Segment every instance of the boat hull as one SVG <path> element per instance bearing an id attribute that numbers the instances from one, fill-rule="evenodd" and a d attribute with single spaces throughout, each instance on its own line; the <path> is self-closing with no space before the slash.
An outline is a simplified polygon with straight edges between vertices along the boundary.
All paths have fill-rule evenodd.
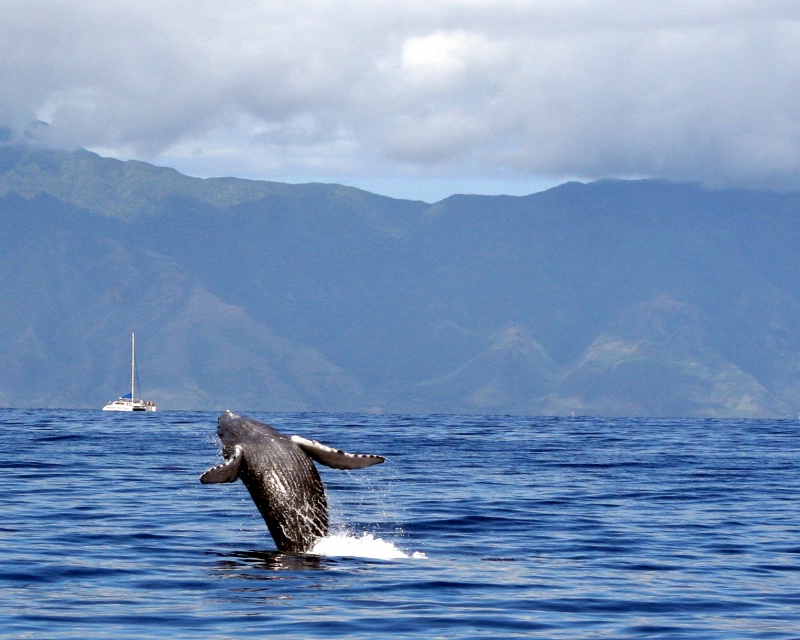
<path id="1" fill-rule="evenodd" d="M 136 400 L 132 401 L 127 399 L 120 399 L 109 403 L 102 408 L 103 411 L 111 411 L 130 412 L 134 411 L 151 412 L 156 412 L 156 407 L 154 403 L 150 402 Z"/>

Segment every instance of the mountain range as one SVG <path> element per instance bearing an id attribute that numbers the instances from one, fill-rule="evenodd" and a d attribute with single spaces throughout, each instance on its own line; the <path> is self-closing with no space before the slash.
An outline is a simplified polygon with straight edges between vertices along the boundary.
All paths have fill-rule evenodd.
<path id="1" fill-rule="evenodd" d="M 8 142 L 0 146 L 0 360 L 0 405 L 19 407 L 100 407 L 129 387 L 130 332 L 135 331 L 142 394 L 163 409 L 231 409 L 235 410 L 709 417 L 786 417 L 800 412 L 800 194 L 712 189 L 654 180 L 573 182 L 525 197 L 456 195 L 433 204 L 394 199 L 335 184 L 293 184 L 225 178 L 198 179 L 148 164 Z"/>

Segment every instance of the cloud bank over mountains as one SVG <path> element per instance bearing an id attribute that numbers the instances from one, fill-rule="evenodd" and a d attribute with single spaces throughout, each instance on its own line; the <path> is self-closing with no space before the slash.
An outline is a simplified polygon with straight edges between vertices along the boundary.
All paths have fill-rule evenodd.
<path id="1" fill-rule="evenodd" d="M 223 3 L 110 0 L 78 3 L 55 0 L 6 0 L 0 28 L 0 124 L 22 131 L 35 119 L 49 123 L 48 141 L 67 146 L 81 146 L 119 158 L 136 158 L 175 167 L 192 175 L 233 175 L 263 178 L 497 178 L 508 180 L 654 176 L 675 180 L 698 180 L 708 185 L 792 189 L 800 188 L 800 4 L 791 1 L 667 0 L 657 3 L 575 0 L 521 2 L 516 0 L 386 1 L 232 1 Z"/>

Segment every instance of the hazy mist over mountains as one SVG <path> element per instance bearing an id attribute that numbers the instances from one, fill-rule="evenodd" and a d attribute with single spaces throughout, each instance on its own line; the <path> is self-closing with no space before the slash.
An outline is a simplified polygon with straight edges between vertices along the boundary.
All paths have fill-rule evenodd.
<path id="1" fill-rule="evenodd" d="M 434 204 L 392 199 L 338 185 L 294 185 L 227 178 L 197 179 L 139 162 L 120 162 L 85 152 L 68 153 L 8 143 L 0 147 L 0 295 L 0 405 L 20 407 L 97 407 L 127 391 L 130 332 L 135 330 L 143 394 L 161 409 L 296 410 L 658 416 L 795 416 L 800 409 L 800 195 L 731 190 L 709 191 L 694 185 L 649 181 L 571 183 L 527 197 L 457 195 Z"/>

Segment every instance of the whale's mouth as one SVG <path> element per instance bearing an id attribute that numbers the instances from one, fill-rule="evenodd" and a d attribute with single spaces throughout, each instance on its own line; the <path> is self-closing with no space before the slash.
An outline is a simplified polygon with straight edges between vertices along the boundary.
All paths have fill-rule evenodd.
<path id="1" fill-rule="evenodd" d="M 417 552 L 407 553 L 397 547 L 394 543 L 375 537 L 368 532 L 357 537 L 346 533 L 338 533 L 329 535 L 317 541 L 308 553 L 328 557 L 351 557 L 390 560 L 397 559 L 423 559 L 427 557 L 424 553 Z"/>

